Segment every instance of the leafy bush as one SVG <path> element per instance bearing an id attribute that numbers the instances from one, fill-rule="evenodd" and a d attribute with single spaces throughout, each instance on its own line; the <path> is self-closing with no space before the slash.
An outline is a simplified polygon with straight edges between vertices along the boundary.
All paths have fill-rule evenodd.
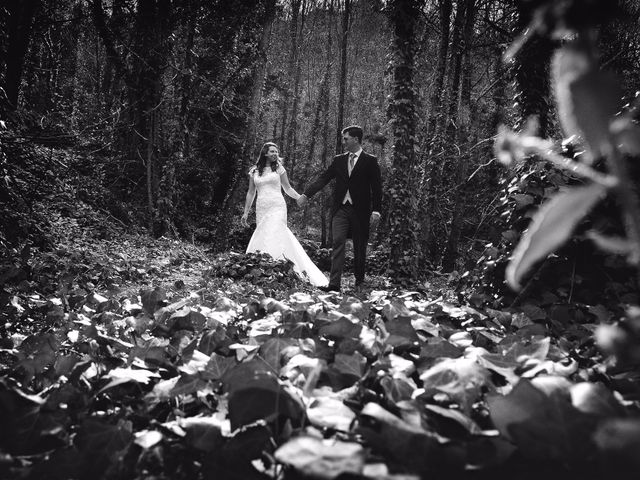
<path id="1" fill-rule="evenodd" d="M 260 252 L 252 253 L 245 253 L 227 252 L 214 259 L 212 268 L 206 273 L 206 277 L 228 279 L 238 281 L 245 281 L 260 287 L 272 289 L 286 289 L 299 286 L 303 280 L 295 271 L 293 262 L 289 260 L 277 260 L 265 253 Z"/>

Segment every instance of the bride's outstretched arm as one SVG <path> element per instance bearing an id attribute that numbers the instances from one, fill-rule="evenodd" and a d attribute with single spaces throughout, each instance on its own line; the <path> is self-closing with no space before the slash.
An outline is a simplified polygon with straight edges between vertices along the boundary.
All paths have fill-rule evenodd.
<path id="1" fill-rule="evenodd" d="M 241 224 L 246 227 L 248 224 L 248 216 L 256 194 L 256 188 L 254 180 L 252 175 L 250 175 L 249 180 L 249 187 L 247 192 L 245 204 L 244 208 L 244 212 L 241 218 Z"/>
<path id="2" fill-rule="evenodd" d="M 295 200 L 299 200 L 297 199 L 301 196 L 300 195 L 290 184 L 286 171 L 283 171 L 280 176 L 281 178 L 281 183 L 284 190 L 286 194 Z"/>

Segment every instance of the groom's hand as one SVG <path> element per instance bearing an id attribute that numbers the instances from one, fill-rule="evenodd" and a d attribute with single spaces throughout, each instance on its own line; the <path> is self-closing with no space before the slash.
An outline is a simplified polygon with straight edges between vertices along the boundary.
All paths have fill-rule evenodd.
<path id="1" fill-rule="evenodd" d="M 298 198 L 297 201 L 297 205 L 300 207 L 304 207 L 308 200 L 308 198 L 305 194 L 301 194 Z"/>
<path id="2" fill-rule="evenodd" d="M 371 214 L 370 220 L 371 228 L 376 229 L 379 222 L 381 216 L 379 212 L 375 211 L 374 210 Z"/>

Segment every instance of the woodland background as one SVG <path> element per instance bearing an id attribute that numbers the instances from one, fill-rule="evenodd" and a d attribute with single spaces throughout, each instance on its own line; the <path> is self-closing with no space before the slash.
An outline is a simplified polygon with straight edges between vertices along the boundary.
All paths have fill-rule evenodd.
<path id="1" fill-rule="evenodd" d="M 539 35 L 510 62 L 502 60 L 506 49 L 530 21 L 538 2 L 450 0 L 420 2 L 338 1 L 177 1 L 164 0 L 64 1 L 31 0 L 7 3 L 0 12 L 4 119 L 12 126 L 2 132 L 4 177 L 2 246 L 12 245 L 46 227 L 46 217 L 34 223 L 32 205 L 61 181 L 71 194 L 131 227 L 143 226 L 155 236 L 168 235 L 209 243 L 220 249 L 242 248 L 249 232 L 240 230 L 237 219 L 246 187 L 246 172 L 264 141 L 277 141 L 294 185 L 299 191 L 339 151 L 339 128 L 356 122 L 365 128 L 365 148 L 379 156 L 385 182 L 383 225 L 374 240 L 394 276 L 414 277 L 428 267 L 449 271 L 472 266 L 488 246 L 515 239 L 508 216 L 530 216 L 530 209 L 565 180 L 536 166 L 523 168 L 515 182 L 494 160 L 493 145 L 498 125 L 503 123 L 518 130 L 531 115 L 537 116 L 540 136 L 560 138 L 550 89 L 548 63 L 555 42 Z M 632 98 L 638 83 L 638 4 L 625 0 L 601 18 L 605 25 L 598 30 L 602 65 L 618 74 L 626 97 Z M 290 222 L 301 236 L 326 244 L 328 236 L 327 201 L 324 197 L 301 212 L 291 204 Z"/>
<path id="2" fill-rule="evenodd" d="M 640 3 L 636 0 L 371 0 L 13 0 L 0 4 L 0 432 L 0 477 L 15 479 L 251 479 L 584 478 L 636 478 L 640 467 L 640 204 L 638 189 L 640 178 Z M 249 169 L 264 141 L 277 141 L 293 184 L 299 191 L 340 151 L 340 128 L 356 122 L 365 128 L 365 149 L 377 155 L 384 175 L 383 221 L 371 239 L 366 288 L 353 291 L 353 276 L 345 275 L 343 293 L 324 295 L 293 273 L 292 263 L 244 252 L 252 230 L 239 227 Z M 327 191 L 301 210 L 290 201 L 289 222 L 315 263 L 329 270 Z"/>

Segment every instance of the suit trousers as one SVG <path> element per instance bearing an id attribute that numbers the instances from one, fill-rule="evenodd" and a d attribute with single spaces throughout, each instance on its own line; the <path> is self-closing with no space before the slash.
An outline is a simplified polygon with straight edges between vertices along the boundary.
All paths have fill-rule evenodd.
<path id="1" fill-rule="evenodd" d="M 333 237 L 331 262 L 330 285 L 339 287 L 341 283 L 341 278 L 344 267 L 345 253 L 345 246 L 349 231 L 351 231 L 353 243 L 354 257 L 354 274 L 357 284 L 364 281 L 365 273 L 365 265 L 368 234 L 361 222 L 359 221 L 355 210 L 351 204 L 345 205 L 343 204 L 335 213 L 332 220 L 332 233 Z"/>

